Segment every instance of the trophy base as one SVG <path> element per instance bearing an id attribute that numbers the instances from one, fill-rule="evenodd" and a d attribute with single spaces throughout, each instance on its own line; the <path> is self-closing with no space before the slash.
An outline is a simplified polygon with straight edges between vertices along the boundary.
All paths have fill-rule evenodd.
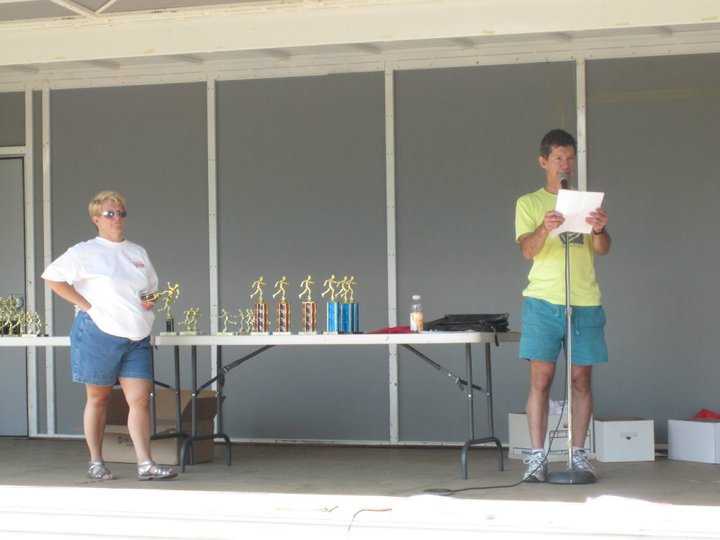
<path id="1" fill-rule="evenodd" d="M 257 336 L 266 336 L 271 334 L 268 332 L 251 332 L 250 335 Z"/>
<path id="2" fill-rule="evenodd" d="M 197 331 L 182 331 L 178 333 L 181 336 L 194 336 L 198 335 Z"/>
<path id="3" fill-rule="evenodd" d="M 236 335 L 235 333 L 231 332 L 218 332 L 214 335 L 221 336 L 232 336 Z"/>
<path id="4" fill-rule="evenodd" d="M 297 334 L 301 335 L 305 335 L 309 336 L 312 335 L 316 335 L 319 333 L 316 331 L 312 332 L 308 331 L 302 331 Z"/>
<path id="5" fill-rule="evenodd" d="M 164 331 L 159 333 L 160 336 L 176 336 L 178 332 L 174 332 Z"/>
<path id="6" fill-rule="evenodd" d="M 291 332 L 284 332 L 277 331 L 273 332 L 273 335 L 291 335 Z"/>
<path id="7" fill-rule="evenodd" d="M 339 332 L 335 331 L 325 331 L 324 330 L 323 335 L 339 335 Z"/>

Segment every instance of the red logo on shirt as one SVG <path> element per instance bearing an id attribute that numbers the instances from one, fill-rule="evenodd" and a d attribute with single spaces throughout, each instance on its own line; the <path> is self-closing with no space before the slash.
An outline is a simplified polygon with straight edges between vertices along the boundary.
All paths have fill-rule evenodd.
<path id="1" fill-rule="evenodd" d="M 138 268 L 144 268 L 145 266 L 143 262 L 139 262 L 133 261 L 133 264 Z"/>

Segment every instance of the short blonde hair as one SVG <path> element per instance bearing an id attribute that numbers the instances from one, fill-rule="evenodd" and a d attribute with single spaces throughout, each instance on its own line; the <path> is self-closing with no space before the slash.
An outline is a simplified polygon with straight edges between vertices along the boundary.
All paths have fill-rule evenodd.
<path id="1" fill-rule="evenodd" d="M 124 210 L 127 210 L 126 200 L 124 196 L 118 192 L 114 191 L 104 190 L 105 191 L 98 192 L 91 200 L 88 206 L 88 211 L 91 218 L 100 215 L 103 203 L 110 201 L 122 206 Z"/>

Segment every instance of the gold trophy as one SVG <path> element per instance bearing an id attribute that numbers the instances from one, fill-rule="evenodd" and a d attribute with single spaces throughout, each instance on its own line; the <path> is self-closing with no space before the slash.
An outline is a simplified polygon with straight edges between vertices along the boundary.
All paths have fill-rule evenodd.
<path id="1" fill-rule="evenodd" d="M 339 320 L 340 316 L 339 309 L 339 305 L 336 300 L 338 294 L 336 288 L 339 283 L 333 273 L 323 284 L 325 290 L 321 293 L 321 297 L 325 298 L 327 296 L 329 297 L 326 303 L 326 327 L 325 334 L 337 334 L 339 329 Z"/>
<path id="2" fill-rule="evenodd" d="M 234 332 L 228 330 L 228 327 L 238 324 L 231 316 L 227 310 L 223 308 L 220 315 L 219 314 L 219 319 L 222 323 L 222 330 L 217 332 L 217 336 L 230 336 L 234 335 Z"/>
<path id="3" fill-rule="evenodd" d="M 23 322 L 21 332 L 23 337 L 36 337 L 41 334 L 42 325 L 41 323 L 41 319 L 38 313 L 34 312 L 26 312 L 23 318 Z"/>
<path id="4" fill-rule="evenodd" d="M 268 305 L 263 299 L 263 288 L 265 284 L 263 276 L 260 276 L 259 279 L 252 283 L 250 298 L 251 300 L 257 296 L 257 300 L 252 307 L 252 321 L 251 334 L 256 335 L 269 335 L 269 320 Z"/>
<path id="5" fill-rule="evenodd" d="M 16 336 L 21 335 L 25 319 L 25 313 L 21 310 L 23 303 L 22 298 L 11 295 L 5 298 L 0 298 L 0 335 Z"/>
<path id="6" fill-rule="evenodd" d="M 185 330 L 179 332 L 179 335 L 183 336 L 193 336 L 198 334 L 197 327 L 199 318 L 201 314 L 199 307 L 192 307 L 184 311 L 184 320 L 179 324 L 185 328 Z"/>
<path id="7" fill-rule="evenodd" d="M 302 300 L 301 307 L 302 305 L 302 328 L 300 332 L 301 335 L 313 335 L 317 334 L 317 303 L 312 300 L 312 292 L 311 287 L 314 283 L 310 274 L 300 284 L 302 290 L 299 295 L 299 299 Z"/>
<path id="8" fill-rule="evenodd" d="M 172 284 L 168 281 L 167 288 L 161 291 L 151 291 L 153 292 L 144 291 L 140 293 L 140 301 L 156 303 L 162 299 L 162 305 L 160 309 L 165 314 L 165 331 L 160 332 L 160 335 L 176 335 L 174 316 L 172 310 L 172 306 L 180 294 L 180 287 L 179 283 Z"/>
<path id="9" fill-rule="evenodd" d="M 246 308 L 244 311 L 245 333 L 249 335 L 252 331 L 253 327 L 254 314 L 252 308 Z"/>
<path id="10" fill-rule="evenodd" d="M 290 334 L 291 316 L 290 304 L 287 302 L 286 297 L 288 282 L 286 276 L 282 276 L 282 278 L 275 283 L 276 290 L 273 295 L 273 298 L 280 296 L 280 300 L 275 303 L 275 334 L 285 335 Z"/>

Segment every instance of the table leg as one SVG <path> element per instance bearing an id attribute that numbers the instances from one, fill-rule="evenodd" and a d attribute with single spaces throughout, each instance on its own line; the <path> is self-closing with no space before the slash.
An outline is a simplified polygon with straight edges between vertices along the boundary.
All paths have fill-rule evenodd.
<path id="1" fill-rule="evenodd" d="M 500 471 L 504 471 L 503 454 L 503 450 L 502 445 L 499 439 L 495 437 L 492 398 L 491 352 L 489 342 L 485 347 L 486 373 L 486 396 L 488 412 L 488 427 L 491 435 L 483 438 L 475 439 L 474 430 L 474 418 L 472 366 L 471 345 L 466 343 L 466 367 L 468 380 L 469 422 L 469 433 L 470 439 L 466 441 L 461 451 L 461 467 L 463 480 L 468 478 L 468 468 L 467 459 L 469 450 L 474 446 L 490 442 L 496 445 L 498 452 L 498 467 Z"/>

